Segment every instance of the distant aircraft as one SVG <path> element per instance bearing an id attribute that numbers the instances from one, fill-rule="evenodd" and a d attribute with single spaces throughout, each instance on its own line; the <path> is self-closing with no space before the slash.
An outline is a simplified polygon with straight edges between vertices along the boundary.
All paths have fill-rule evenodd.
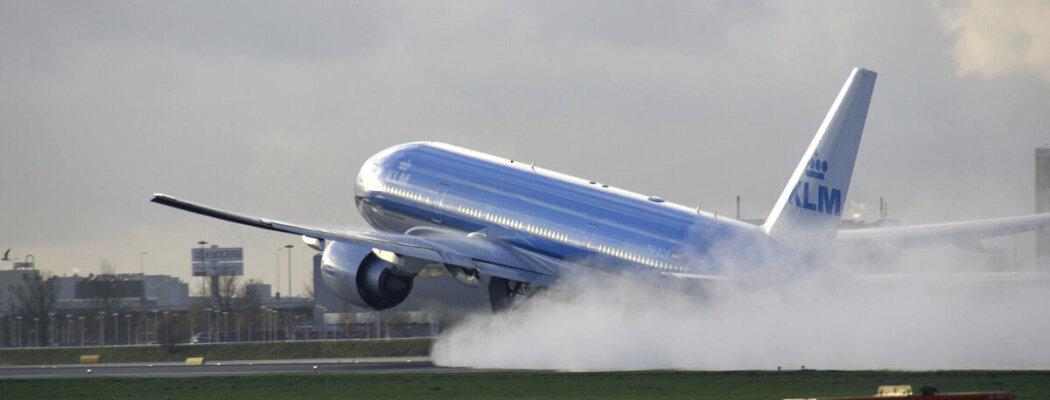
<path id="1" fill-rule="evenodd" d="M 153 202 L 237 223 L 303 236 L 303 241 L 323 253 L 323 279 L 332 290 L 350 303 L 373 309 L 386 309 L 400 304 L 412 290 L 414 277 L 426 266 L 444 266 L 457 281 L 470 286 L 486 285 L 494 311 L 507 307 L 514 297 L 551 285 L 573 271 L 593 269 L 623 273 L 643 279 L 691 284 L 739 278 L 774 264 L 802 269 L 819 263 L 827 249 L 837 241 L 852 243 L 929 244 L 1031 231 L 1050 225 L 1050 213 L 959 223 L 837 231 L 876 78 L 874 71 L 856 68 L 847 79 L 764 224 L 755 225 L 580 178 L 446 144 L 429 142 L 408 143 L 383 150 L 366 161 L 356 178 L 355 201 L 359 212 L 376 231 L 339 231 L 234 213 L 155 193 Z"/>

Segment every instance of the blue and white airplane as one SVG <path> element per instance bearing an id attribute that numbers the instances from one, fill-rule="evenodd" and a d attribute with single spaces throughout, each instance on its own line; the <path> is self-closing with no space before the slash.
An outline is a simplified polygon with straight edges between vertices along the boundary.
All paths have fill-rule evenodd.
<path id="1" fill-rule="evenodd" d="M 806 267 L 820 263 L 831 242 L 862 243 L 868 241 L 896 244 L 937 243 L 1033 231 L 1050 225 L 1050 214 L 945 224 L 838 231 L 839 225 L 876 77 L 873 71 L 856 68 L 847 79 L 764 224 L 754 225 L 648 196 L 443 143 L 421 142 L 404 144 L 381 151 L 365 162 L 356 179 L 355 200 L 358 210 L 375 231 L 337 231 L 229 212 L 156 193 L 153 202 L 237 223 L 304 236 L 303 241 L 322 252 L 325 284 L 348 302 L 375 310 L 399 305 L 411 292 L 415 276 L 426 266 L 444 266 L 457 281 L 472 286 L 487 285 L 493 309 L 504 309 L 514 297 L 552 284 L 576 270 L 599 269 L 660 281 L 692 283 L 734 279 L 770 264 Z"/>

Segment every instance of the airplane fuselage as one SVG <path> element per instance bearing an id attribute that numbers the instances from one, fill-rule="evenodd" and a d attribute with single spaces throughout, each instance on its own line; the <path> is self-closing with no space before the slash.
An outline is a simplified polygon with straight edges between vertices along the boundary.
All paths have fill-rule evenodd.
<path id="1" fill-rule="evenodd" d="M 756 226 L 668 202 L 654 196 L 645 196 L 603 184 L 550 171 L 531 165 L 441 143 L 419 142 L 392 147 L 377 154 L 365 162 L 357 178 L 355 190 L 357 206 L 362 216 L 377 230 L 401 233 L 418 226 L 427 225 L 467 232 L 479 232 L 517 247 L 565 261 L 634 272 L 653 271 L 665 274 L 692 274 L 725 276 L 725 252 L 738 252 L 742 249 L 781 248 Z M 765 252 L 735 255 L 753 261 Z"/>

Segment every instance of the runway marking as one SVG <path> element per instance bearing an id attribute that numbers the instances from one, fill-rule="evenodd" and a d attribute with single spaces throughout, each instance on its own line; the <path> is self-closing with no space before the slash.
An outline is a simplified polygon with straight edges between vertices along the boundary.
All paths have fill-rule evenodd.
<path id="1" fill-rule="evenodd" d="M 187 366 L 181 363 L 153 364 L 136 363 L 132 364 L 103 364 L 91 365 L 90 372 L 82 366 L 69 365 L 57 366 L 10 366 L 0 367 L 0 379 L 23 379 L 100 377 L 181 377 L 292 374 L 328 374 L 434 372 L 456 372 L 479 371 L 468 368 L 435 366 L 433 362 L 412 360 L 394 361 L 354 360 L 350 362 L 314 360 L 268 360 L 271 362 L 247 361 L 226 362 L 196 366 Z"/>

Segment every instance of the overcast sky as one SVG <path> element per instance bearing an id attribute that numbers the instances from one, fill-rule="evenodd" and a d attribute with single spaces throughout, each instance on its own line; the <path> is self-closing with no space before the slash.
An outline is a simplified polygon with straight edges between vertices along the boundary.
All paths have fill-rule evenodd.
<path id="1" fill-rule="evenodd" d="M 912 224 L 1004 216 L 1033 212 L 1033 149 L 1050 141 L 1050 3 L 1038 1 L 984 2 L 865 1 L 577 2 L 104 2 L 0 1 L 0 251 L 11 247 L 13 258 L 33 254 L 39 267 L 61 274 L 97 273 L 103 259 L 117 266 L 117 272 L 139 272 L 140 253 L 145 251 L 145 272 L 190 277 L 189 253 L 199 240 L 245 248 L 247 276 L 273 282 L 279 247 L 293 242 L 296 294 L 309 274 L 309 253 L 296 237 L 234 225 L 148 203 L 151 193 L 162 192 L 225 208 L 292 221 L 366 230 L 353 205 L 353 179 L 366 157 L 390 145 L 419 140 L 443 141 L 539 165 L 713 211 L 732 214 L 735 195 L 742 195 L 744 216 L 765 217 L 852 67 L 863 66 L 879 73 L 848 201 L 870 205 L 865 218 L 876 218 L 879 196 L 888 198 L 891 216 Z M 287 287 L 286 256 L 281 253 L 282 287 Z"/>

